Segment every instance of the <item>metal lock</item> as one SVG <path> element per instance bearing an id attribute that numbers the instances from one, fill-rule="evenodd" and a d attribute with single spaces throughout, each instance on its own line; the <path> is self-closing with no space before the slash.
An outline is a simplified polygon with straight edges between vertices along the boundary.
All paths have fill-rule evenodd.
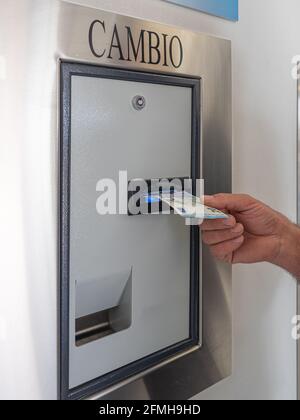
<path id="1" fill-rule="evenodd" d="M 132 101 L 133 108 L 138 111 L 139 111 L 143 110 L 146 106 L 146 100 L 144 96 L 138 95 L 134 97 Z"/>

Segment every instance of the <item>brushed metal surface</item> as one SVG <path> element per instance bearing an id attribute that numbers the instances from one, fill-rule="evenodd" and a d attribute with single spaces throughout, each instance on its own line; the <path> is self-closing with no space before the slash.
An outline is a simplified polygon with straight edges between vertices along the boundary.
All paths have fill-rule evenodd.
<path id="1" fill-rule="evenodd" d="M 58 158 L 59 140 L 58 113 L 58 63 L 59 59 L 139 70 L 201 77 L 203 82 L 202 115 L 203 176 L 206 182 L 206 193 L 231 192 L 231 147 L 232 143 L 231 86 L 231 45 L 229 41 L 187 31 L 177 28 L 108 13 L 95 9 L 74 5 L 58 0 L 9 0 L 2 9 L 0 23 L 7 37 L 7 42 L 1 42 L 2 52 L 9 60 L 6 88 L 1 93 L 1 104 L 5 105 L 5 121 L 1 129 L 1 135 L 14 139 L 23 138 L 30 139 L 30 147 L 39 149 L 39 161 L 31 159 L 30 174 L 41 173 L 38 169 L 42 165 L 45 176 L 35 187 L 44 189 L 44 201 L 35 203 L 33 214 L 41 220 L 40 233 L 45 239 L 51 264 L 56 263 L 57 232 L 58 220 L 53 215 L 53 210 L 58 208 Z M 202 348 L 167 363 L 158 370 L 150 371 L 146 375 L 108 391 L 106 398 L 115 399 L 187 399 L 231 374 L 232 325 L 231 300 L 231 267 L 212 258 L 207 249 L 203 249 L 202 282 L 202 314 L 203 344 Z M 135 36 L 141 28 L 181 36 L 185 52 L 183 64 L 180 69 L 155 65 L 96 58 L 90 51 L 87 40 L 89 25 L 95 19 L 105 19 L 108 29 L 117 23 L 120 27 L 130 25 Z M 45 292 L 44 286 L 37 282 L 35 298 L 36 302 Z M 18 47 L 16 51 L 11 50 L 8 40 L 13 40 Z M 48 351 L 40 345 L 36 352 Z M 55 278 L 50 277 L 46 281 L 55 282 Z M 38 342 L 43 343 L 43 335 Z"/>

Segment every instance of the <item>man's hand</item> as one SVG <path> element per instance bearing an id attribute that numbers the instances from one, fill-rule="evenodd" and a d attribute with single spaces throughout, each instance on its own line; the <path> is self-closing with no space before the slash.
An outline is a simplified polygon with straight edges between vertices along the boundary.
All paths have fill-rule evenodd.
<path id="1" fill-rule="evenodd" d="M 249 196 L 245 195 L 220 194 L 215 196 L 205 196 L 205 205 L 216 208 L 230 214 L 229 219 L 219 220 L 205 220 L 201 226 L 203 234 L 203 240 L 210 248 L 213 255 L 219 259 L 233 264 L 240 263 L 254 263 L 266 261 L 281 266 L 300 279 L 300 229 L 292 223 L 283 215 L 275 211 L 261 202 Z"/>

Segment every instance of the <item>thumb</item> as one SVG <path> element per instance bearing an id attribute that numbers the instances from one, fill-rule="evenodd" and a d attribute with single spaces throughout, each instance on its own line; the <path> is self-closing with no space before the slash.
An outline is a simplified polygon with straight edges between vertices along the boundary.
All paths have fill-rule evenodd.
<path id="1" fill-rule="evenodd" d="M 224 209 L 230 211 L 242 212 L 250 209 L 257 201 L 251 197 L 247 195 L 239 194 L 219 194 L 212 196 L 204 196 L 204 203 L 206 206 L 213 207 L 217 209 Z"/>

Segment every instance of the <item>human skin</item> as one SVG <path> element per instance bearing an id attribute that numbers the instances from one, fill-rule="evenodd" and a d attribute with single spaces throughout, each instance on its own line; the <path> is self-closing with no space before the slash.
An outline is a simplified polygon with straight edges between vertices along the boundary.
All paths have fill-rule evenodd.
<path id="1" fill-rule="evenodd" d="M 298 279 L 300 279 L 300 228 L 283 215 L 269 207 L 263 203 L 247 195 L 227 194 L 220 194 L 213 196 L 205 196 L 204 201 L 206 205 L 223 211 L 229 214 L 229 219 L 205 220 L 201 226 L 203 242 L 208 245 L 213 255 L 220 260 L 233 264 L 243 263 L 244 264 L 249 264 L 261 262 L 268 262 L 278 266 L 286 270 Z"/>

